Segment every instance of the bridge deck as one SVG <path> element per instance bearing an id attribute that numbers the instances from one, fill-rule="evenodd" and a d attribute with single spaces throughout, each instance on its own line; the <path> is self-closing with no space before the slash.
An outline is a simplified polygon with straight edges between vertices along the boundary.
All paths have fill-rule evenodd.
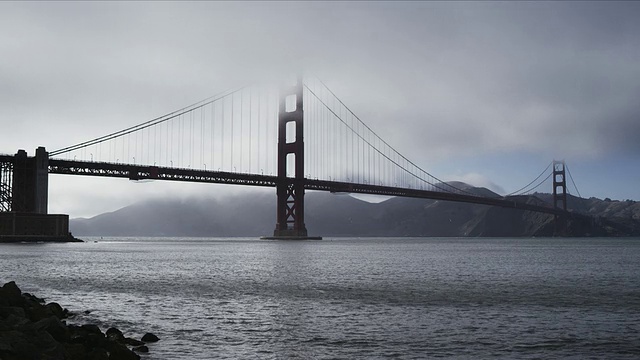
<path id="1" fill-rule="evenodd" d="M 65 174 L 95 176 L 127 178 L 131 180 L 143 180 L 148 179 L 193 182 L 216 183 L 246 185 L 269 187 L 276 187 L 277 176 L 247 174 L 230 172 L 164 167 L 129 164 L 51 159 L 49 161 L 49 172 L 55 174 Z"/>
<path id="2" fill-rule="evenodd" d="M 193 182 L 230 184 L 269 187 L 275 187 L 279 181 L 277 176 L 267 175 L 245 174 L 241 173 L 166 167 L 115 163 L 49 159 L 49 172 L 55 174 L 65 174 L 112 177 L 127 178 L 131 180 L 163 180 Z M 304 189 L 322 191 L 352 193 L 420 198 L 479 204 L 546 213 L 556 215 L 568 215 L 562 209 L 519 202 L 516 198 L 490 198 L 471 195 L 383 186 L 309 179 L 305 179 Z"/>

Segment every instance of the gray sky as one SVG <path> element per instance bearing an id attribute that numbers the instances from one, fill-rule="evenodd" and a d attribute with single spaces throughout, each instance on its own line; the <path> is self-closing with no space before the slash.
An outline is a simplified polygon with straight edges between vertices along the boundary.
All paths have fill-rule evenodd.
<path id="1" fill-rule="evenodd" d="M 0 153 L 13 153 L 20 147 L 32 151 L 41 144 L 51 151 L 136 124 L 252 80 L 300 70 L 317 75 L 364 121 L 410 159 L 443 180 L 463 180 L 504 192 L 514 191 L 535 178 L 553 158 L 566 160 L 582 195 L 640 200 L 640 95 L 640 3 L 634 2 L 181 2 L 0 2 Z M 136 184 L 122 180 L 51 176 L 50 210 L 83 217 L 118 208 L 139 199 L 169 192 L 181 194 L 226 192 L 227 187 L 216 185 Z"/>

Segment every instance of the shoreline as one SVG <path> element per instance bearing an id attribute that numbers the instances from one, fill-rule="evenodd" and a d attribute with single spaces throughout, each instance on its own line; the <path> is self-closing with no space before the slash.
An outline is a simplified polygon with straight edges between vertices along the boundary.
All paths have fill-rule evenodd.
<path id="1" fill-rule="evenodd" d="M 75 237 L 70 233 L 65 236 L 54 236 L 32 235 L 0 235 L 0 243 L 80 243 L 85 241 Z"/>
<path id="2" fill-rule="evenodd" d="M 75 360 L 85 359 L 140 360 L 138 353 L 148 353 L 149 349 L 146 344 L 158 341 L 158 337 L 148 332 L 139 340 L 127 337 L 115 327 L 111 327 L 104 332 L 95 324 L 67 324 L 66 319 L 72 319 L 75 315 L 55 302 L 46 303 L 43 299 L 28 293 L 23 293 L 14 281 L 9 281 L 0 288 L 0 359 L 6 360 L 33 359 L 45 358 Z"/>

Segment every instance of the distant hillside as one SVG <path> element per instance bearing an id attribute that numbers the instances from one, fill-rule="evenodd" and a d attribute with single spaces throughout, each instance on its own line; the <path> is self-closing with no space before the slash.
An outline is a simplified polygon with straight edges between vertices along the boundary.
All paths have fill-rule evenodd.
<path id="1" fill-rule="evenodd" d="M 333 194 L 321 192 L 308 192 L 305 197 L 306 224 L 310 234 L 326 236 L 508 236 L 551 236 L 554 232 L 554 219 L 551 215 L 479 205 L 421 199 L 395 197 L 379 203 L 371 203 L 359 200 L 347 194 Z M 184 200 L 160 199 L 138 203 L 110 213 L 105 213 L 89 219 L 72 219 L 70 226 L 75 236 L 253 236 L 270 235 L 275 226 L 275 194 L 230 195 L 222 199 L 208 198 L 195 198 Z M 568 205 L 571 210 L 594 216 L 591 222 L 570 222 L 568 236 L 640 236 L 640 203 L 631 201 L 617 201 L 592 199 L 580 199 L 569 196 Z M 455 186 L 483 196 L 499 196 L 484 188 L 474 188 L 458 182 Z M 537 194 L 517 199 L 531 203 L 550 202 L 550 194 Z"/>

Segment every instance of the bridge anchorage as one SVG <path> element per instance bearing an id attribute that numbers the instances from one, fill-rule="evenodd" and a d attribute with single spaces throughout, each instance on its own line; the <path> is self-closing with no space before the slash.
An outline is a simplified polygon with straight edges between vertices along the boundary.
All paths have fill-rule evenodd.
<path id="1" fill-rule="evenodd" d="M 0 236 L 37 231 L 60 234 L 68 232 L 68 215 L 48 215 L 48 174 L 60 174 L 125 178 L 131 180 L 155 180 L 217 183 L 276 188 L 277 200 L 273 235 L 262 238 L 296 240 L 322 238 L 308 235 L 305 219 L 305 194 L 306 190 L 408 197 L 479 204 L 544 213 L 555 216 L 556 234 L 565 234 L 572 220 L 586 221 L 586 216 L 567 211 L 567 175 L 571 176 L 563 161 L 554 161 L 551 173 L 546 169 L 536 179 L 516 193 L 502 197 L 477 195 L 441 180 L 422 169 L 401 154 L 379 136 L 359 118 L 320 80 L 297 77 L 295 81 L 280 88 L 277 92 L 265 87 L 246 87 L 227 92 L 134 126 L 49 153 L 41 146 L 31 158 L 23 149 L 14 155 L 0 155 Z M 553 175 L 553 204 L 547 204 L 518 196 L 533 191 Z M 20 218 L 32 218 L 30 225 L 20 225 Z M 541 177 L 545 179 L 532 187 Z"/>

